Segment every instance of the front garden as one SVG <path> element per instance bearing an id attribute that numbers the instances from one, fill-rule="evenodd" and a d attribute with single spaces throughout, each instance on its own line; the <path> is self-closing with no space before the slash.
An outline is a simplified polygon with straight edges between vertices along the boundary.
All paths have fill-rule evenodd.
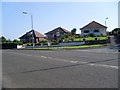
<path id="1" fill-rule="evenodd" d="M 84 40 L 88 41 L 101 40 L 105 40 L 109 37 L 105 36 L 101 36 L 97 37 L 99 36 L 93 37 L 87 36 L 89 37 L 85 37 L 75 38 L 74 41 L 84 41 Z"/>
<path id="2" fill-rule="evenodd" d="M 69 34 L 66 34 L 62 35 L 59 39 L 59 41 L 64 42 L 77 42 L 88 41 L 101 40 L 107 40 L 108 38 L 108 36 L 102 36 L 104 35 L 98 36 L 97 36 L 93 34 L 82 36 L 81 36 L 78 34 L 73 34 L 75 35 Z"/>
<path id="3" fill-rule="evenodd" d="M 60 43 L 67 43 L 77 42 L 81 42 L 85 41 L 88 45 L 89 41 L 91 43 L 92 41 L 94 45 L 95 43 L 93 42 L 96 42 L 96 44 L 106 44 L 107 39 L 108 41 L 108 36 L 86 36 L 72 35 L 65 35 L 65 34 L 58 39 L 50 42 L 46 40 L 42 41 L 40 41 L 40 42 L 35 44 L 35 45 L 39 45 L 44 46 L 48 45 L 49 42 L 51 46 L 52 45 L 58 45 Z M 32 46 L 32 43 L 27 43 L 27 46 Z M 104 43 L 99 43 L 102 42 Z"/>

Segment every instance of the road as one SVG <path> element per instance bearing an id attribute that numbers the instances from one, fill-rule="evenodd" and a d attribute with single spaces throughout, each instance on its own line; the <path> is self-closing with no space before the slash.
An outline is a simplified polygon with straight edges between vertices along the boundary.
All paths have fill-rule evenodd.
<path id="1" fill-rule="evenodd" d="M 49 51 L 29 50 L 3 50 L 2 53 L 2 75 L 3 87 L 8 88 L 117 88 L 118 86 L 118 53 L 115 51 L 111 51 L 111 52 L 104 49 L 94 49 L 82 49 L 80 50 L 63 50 Z"/>

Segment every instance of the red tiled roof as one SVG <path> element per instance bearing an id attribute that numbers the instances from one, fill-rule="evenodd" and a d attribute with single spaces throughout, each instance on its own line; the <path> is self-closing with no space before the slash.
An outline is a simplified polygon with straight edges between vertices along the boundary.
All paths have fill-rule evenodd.
<path id="1" fill-rule="evenodd" d="M 59 27 L 57 28 L 60 28 L 66 32 L 71 32 L 63 28 Z"/>
<path id="2" fill-rule="evenodd" d="M 45 37 L 45 36 L 37 31 L 33 30 L 32 30 L 30 31 L 28 32 L 19 38 L 20 39 L 21 38 L 25 38 L 27 36 L 31 36 L 32 31 L 34 32 L 35 37 Z"/>
<path id="3" fill-rule="evenodd" d="M 71 32 L 61 27 L 59 27 L 54 29 L 53 30 L 46 33 L 44 34 L 52 33 L 54 31 L 59 29 L 64 31 L 65 32 Z"/>
<path id="4" fill-rule="evenodd" d="M 93 21 L 83 27 L 81 28 L 80 29 L 80 30 L 85 29 L 86 29 L 99 28 L 107 28 L 107 27 L 97 22 Z"/>
<path id="5" fill-rule="evenodd" d="M 34 31 L 35 36 L 38 37 L 45 37 L 45 36 L 37 31 Z"/>

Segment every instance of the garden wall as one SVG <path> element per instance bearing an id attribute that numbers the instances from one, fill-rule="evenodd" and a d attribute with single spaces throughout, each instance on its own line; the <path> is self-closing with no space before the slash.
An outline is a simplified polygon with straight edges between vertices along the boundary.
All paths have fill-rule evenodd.
<path id="1" fill-rule="evenodd" d="M 74 46 L 81 45 L 85 44 L 84 40 L 83 42 L 70 42 L 66 43 L 68 42 L 64 43 L 59 43 L 60 46 Z"/>
<path id="2" fill-rule="evenodd" d="M 104 40 L 97 40 L 95 41 L 85 41 L 86 46 L 87 45 L 98 44 L 105 44 L 110 42 L 107 40 L 108 41 Z"/>

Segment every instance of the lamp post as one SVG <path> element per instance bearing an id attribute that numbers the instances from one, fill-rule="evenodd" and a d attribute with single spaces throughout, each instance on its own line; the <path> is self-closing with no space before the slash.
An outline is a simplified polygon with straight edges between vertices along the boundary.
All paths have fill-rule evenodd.
<path id="1" fill-rule="evenodd" d="M 108 16 L 105 20 L 105 27 L 106 25 L 106 21 L 108 18 Z"/>
<path id="2" fill-rule="evenodd" d="M 33 24 L 33 15 L 31 13 L 23 12 L 23 14 L 29 14 L 31 17 L 31 23 L 32 35 L 32 46 L 33 44 L 32 48 L 34 48 L 34 37 Z"/>
<path id="3" fill-rule="evenodd" d="M 105 27 L 106 25 L 106 21 L 108 18 L 109 17 L 105 18 Z M 107 36 L 106 37 L 106 47 L 107 45 Z M 107 35 L 107 33 L 105 34 Z"/>

